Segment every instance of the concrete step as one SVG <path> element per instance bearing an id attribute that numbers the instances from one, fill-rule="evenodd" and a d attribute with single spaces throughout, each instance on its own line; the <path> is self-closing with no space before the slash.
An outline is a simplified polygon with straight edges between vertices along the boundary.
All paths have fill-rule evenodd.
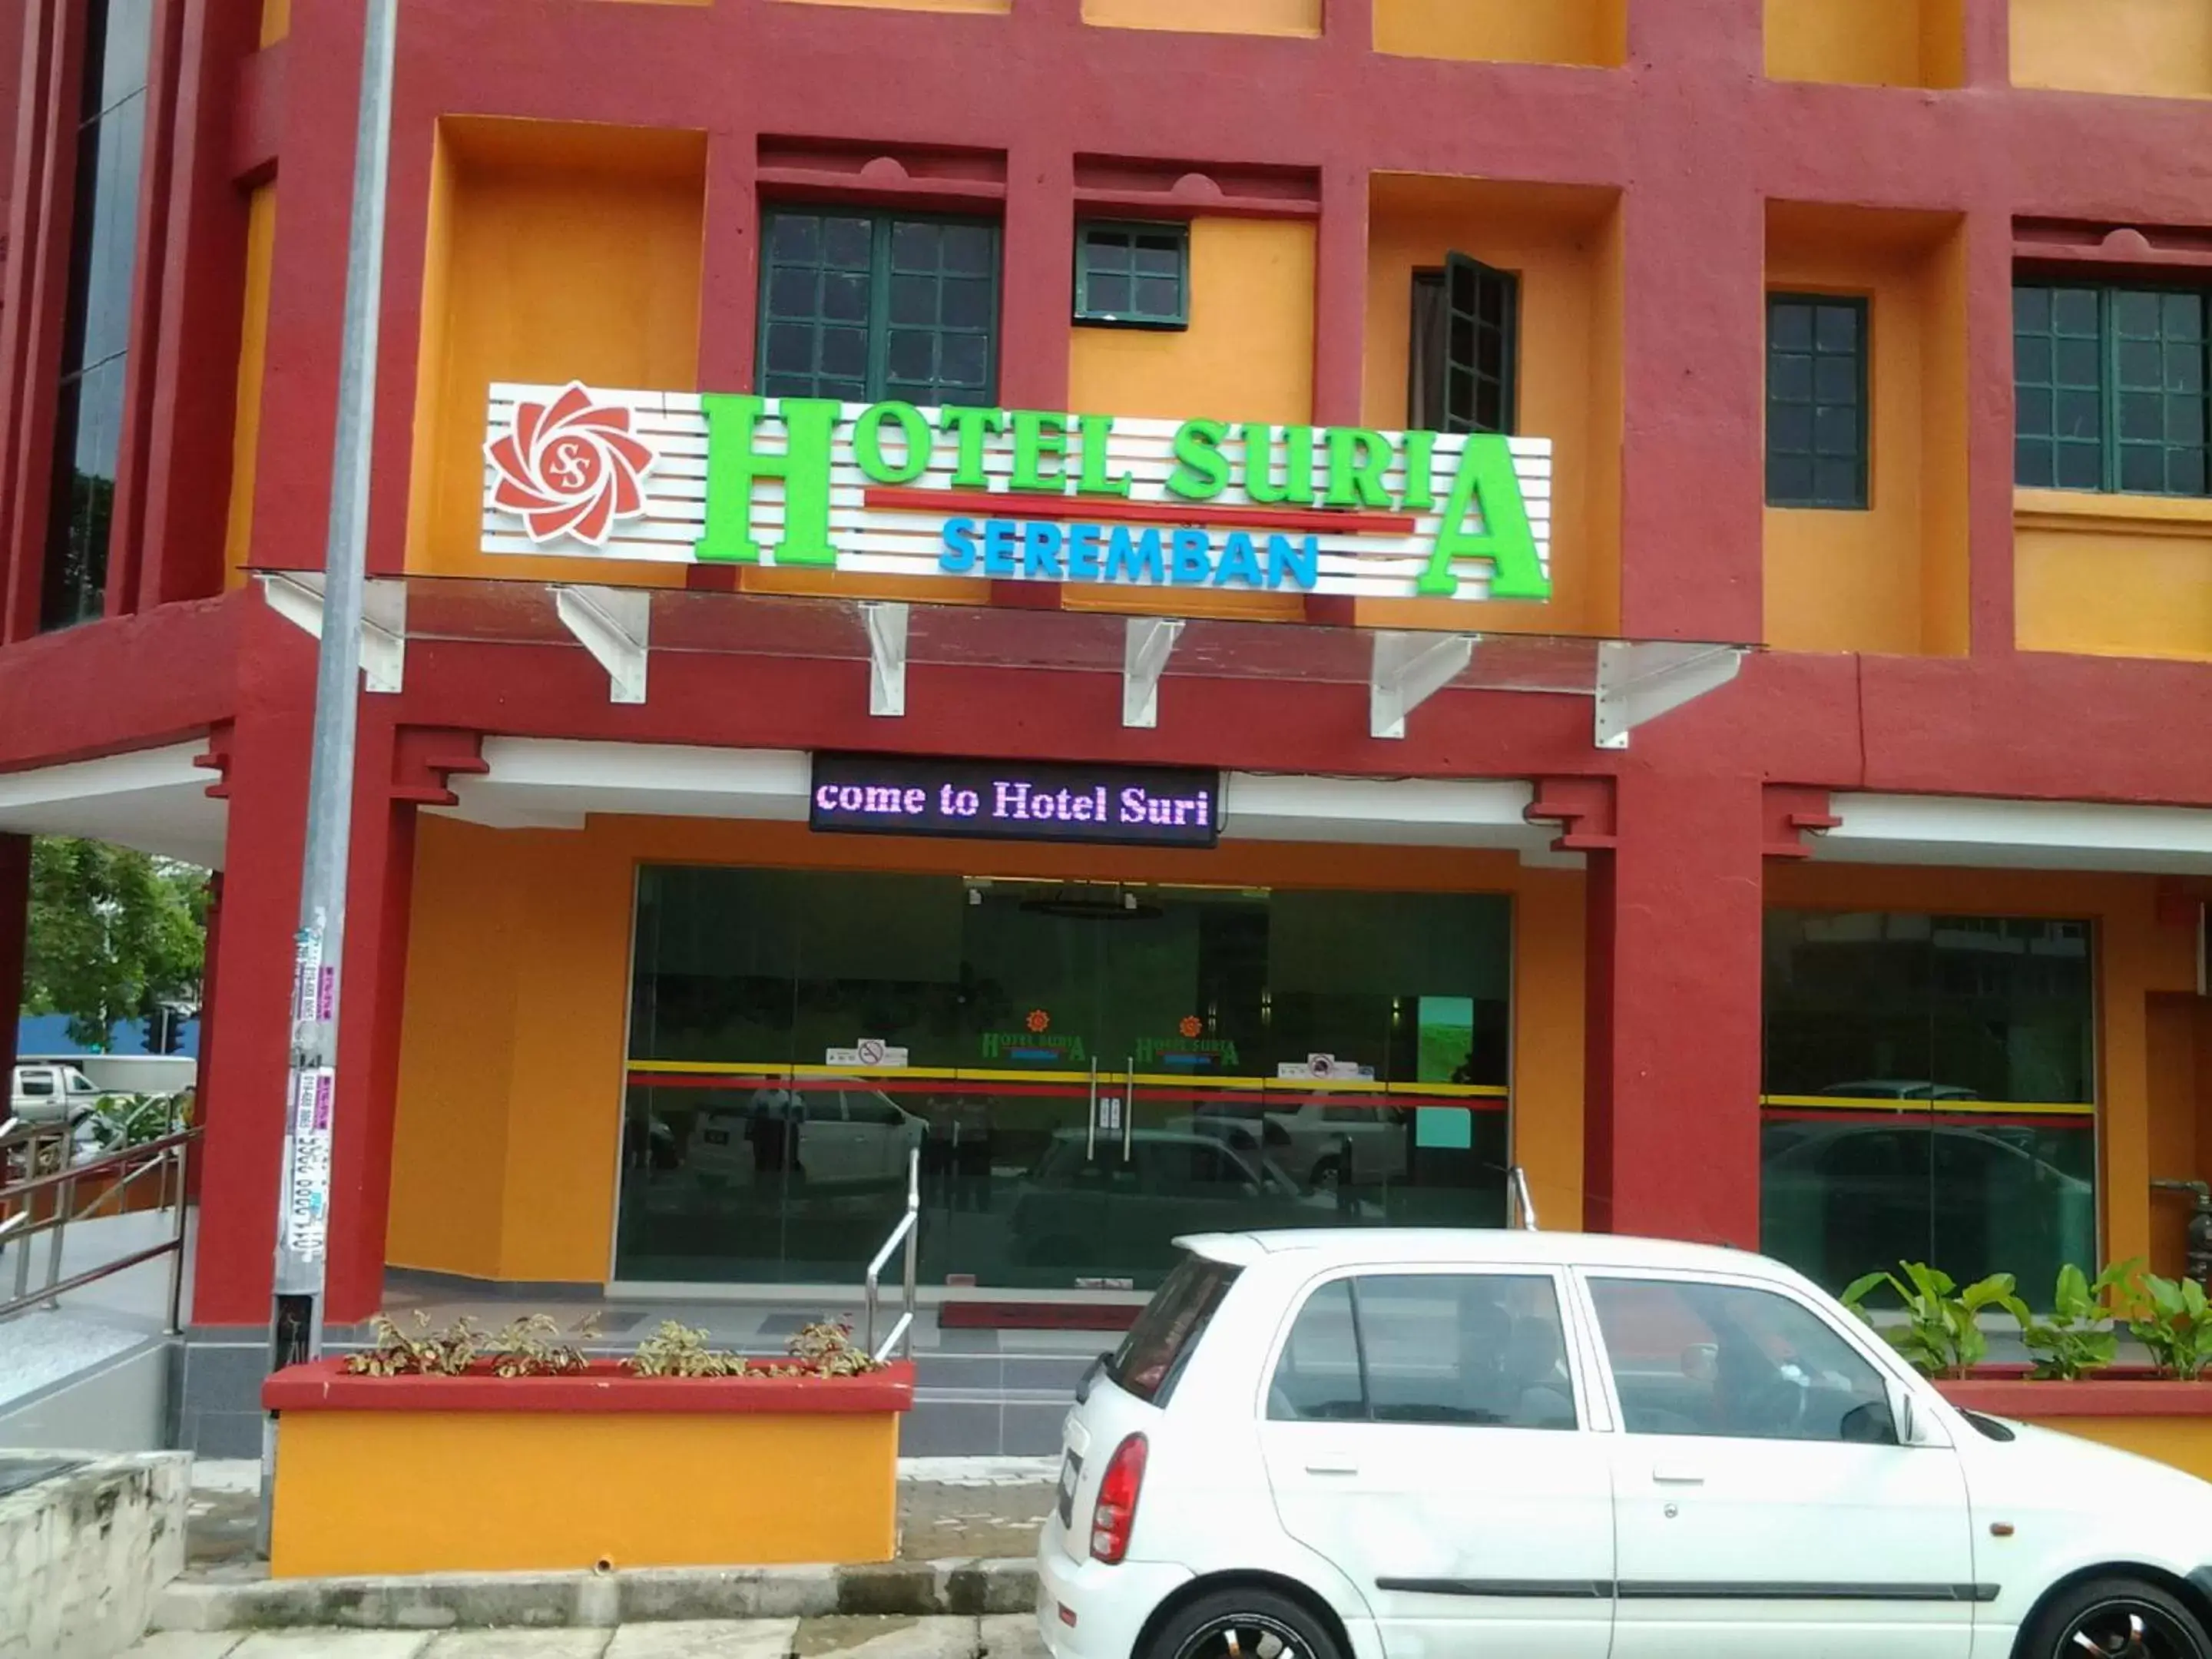
<path id="1" fill-rule="evenodd" d="M 1028 1615 L 997 1617 L 849 1618 L 671 1621 L 605 1628 L 371 1632 L 325 1628 L 276 1632 L 160 1633 L 130 1650 L 140 1659 L 1042 1659 L 1043 1649 Z"/>

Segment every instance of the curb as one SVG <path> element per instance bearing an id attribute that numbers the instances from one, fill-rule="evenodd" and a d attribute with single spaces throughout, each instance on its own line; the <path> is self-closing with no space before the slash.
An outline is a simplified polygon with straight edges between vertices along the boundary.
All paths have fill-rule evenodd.
<path id="1" fill-rule="evenodd" d="M 840 1615 L 977 1617 L 1028 1613 L 1036 1605 L 1037 1577 L 1034 1562 L 1005 1559 L 761 1568 L 668 1568 L 345 1578 L 173 1582 L 159 1594 L 153 1610 L 152 1630 L 200 1632 L 325 1627 L 369 1630 L 610 1627 L 629 1623 L 685 1620 L 810 1618 Z"/>

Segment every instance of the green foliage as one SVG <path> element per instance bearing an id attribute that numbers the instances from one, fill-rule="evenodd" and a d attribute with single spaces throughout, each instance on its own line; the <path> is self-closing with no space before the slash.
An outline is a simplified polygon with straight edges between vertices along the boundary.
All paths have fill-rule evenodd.
<path id="1" fill-rule="evenodd" d="M 2198 1380 L 2212 1360 L 2212 1307 L 2202 1285 L 2193 1279 L 2172 1280 L 2146 1273 L 2140 1285 L 2148 1305 L 2139 1306 L 2130 1323 L 2130 1333 L 2148 1349 L 2155 1366 L 2162 1375 L 2188 1381 Z"/>
<path id="2" fill-rule="evenodd" d="M 1867 1274 L 1845 1289 L 1842 1299 L 1846 1306 L 1872 1324 L 1863 1304 L 1869 1292 L 1886 1286 L 1897 1296 L 1905 1312 L 1905 1322 L 1882 1333 L 1915 1369 L 1929 1376 L 1959 1376 L 1985 1358 L 1989 1346 L 1977 1317 L 1989 1308 L 2008 1311 L 2024 1324 L 2030 1316 L 2016 1295 L 2014 1275 L 1996 1273 L 1961 1289 L 1951 1277 L 1923 1263 L 1899 1263 L 1905 1279 L 1884 1271 Z"/>
<path id="3" fill-rule="evenodd" d="M 96 1153 L 111 1153 L 158 1140 L 183 1128 L 191 1120 L 191 1091 L 174 1093 L 118 1095 L 101 1097 L 88 1115 L 85 1125 Z"/>
<path id="4" fill-rule="evenodd" d="M 2059 1271 L 2052 1301 L 2053 1317 L 2045 1319 L 2018 1312 L 2025 1346 L 2036 1357 L 2031 1376 L 2042 1380 L 2076 1380 L 2090 1371 L 2110 1366 L 2117 1357 L 2118 1335 L 2106 1322 L 2113 1292 L 2124 1291 L 2142 1267 L 2140 1258 L 2107 1267 L 2092 1282 L 2079 1267 L 2069 1263 Z"/>
<path id="5" fill-rule="evenodd" d="M 65 1015 L 72 1041 L 105 1050 L 114 1022 L 149 1017 L 163 1000 L 194 1004 L 198 998 L 204 963 L 206 872 L 191 866 L 97 841 L 40 836 L 33 845 L 24 996 L 27 1012 Z"/>

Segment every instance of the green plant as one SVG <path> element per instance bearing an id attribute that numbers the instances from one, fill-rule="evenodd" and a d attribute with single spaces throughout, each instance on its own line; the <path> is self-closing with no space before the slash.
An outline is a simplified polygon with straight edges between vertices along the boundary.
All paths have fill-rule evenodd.
<path id="1" fill-rule="evenodd" d="M 818 1322 L 805 1327 L 787 1343 L 789 1352 L 808 1371 L 823 1376 L 852 1376 L 867 1374 L 884 1369 L 882 1364 L 853 1341 L 851 1324 L 842 1322 Z"/>
<path id="2" fill-rule="evenodd" d="M 90 1141 L 100 1154 L 111 1153 L 153 1142 L 177 1132 L 189 1121 L 190 1098 L 186 1093 L 117 1095 L 101 1097 L 92 1108 L 84 1121 Z"/>
<path id="3" fill-rule="evenodd" d="M 598 1340 L 598 1314 L 588 1315 L 565 1335 L 556 1319 L 541 1313 L 518 1317 L 490 1338 L 485 1347 L 495 1374 L 501 1377 L 574 1374 L 586 1370 L 587 1364 L 580 1345 Z"/>
<path id="4" fill-rule="evenodd" d="M 1883 1271 L 1866 1274 L 1845 1289 L 1842 1302 L 1871 1326 L 1873 1322 L 1863 1304 L 1867 1294 L 1885 1285 L 1897 1295 L 1905 1310 L 1905 1322 L 1881 1333 L 1915 1369 L 1929 1376 L 1960 1376 L 1987 1356 L 1988 1342 L 1978 1322 L 1983 1310 L 1994 1308 L 2008 1311 L 2024 1325 L 2030 1316 L 2017 1297 L 2014 1275 L 1996 1273 L 1962 1288 L 1948 1275 L 1923 1263 L 1899 1262 L 1905 1279 Z"/>
<path id="5" fill-rule="evenodd" d="M 2141 1279 L 2141 1291 L 2148 1304 L 2137 1308 L 2128 1328 L 2148 1351 L 2160 1373 L 2185 1381 L 2197 1380 L 2212 1361 L 2212 1306 L 2203 1286 L 2194 1279 L 2172 1280 L 2148 1273 Z"/>
<path id="6" fill-rule="evenodd" d="M 374 1340 L 372 1347 L 349 1358 L 343 1367 L 348 1373 L 382 1376 L 409 1375 L 460 1376 L 467 1372 L 483 1346 L 483 1339 L 472 1319 L 464 1316 L 443 1329 L 433 1330 L 427 1315 L 418 1310 L 412 1314 L 411 1330 L 404 1330 L 389 1316 L 379 1314 L 371 1320 Z"/>
<path id="7" fill-rule="evenodd" d="M 653 1335 L 642 1340 L 625 1364 L 633 1374 L 645 1377 L 713 1377 L 743 1375 L 746 1363 L 735 1354 L 709 1346 L 708 1334 L 703 1328 L 688 1328 L 674 1321 L 664 1321 Z"/>
<path id="8" fill-rule="evenodd" d="M 2112 1292 L 2124 1289 L 2142 1266 L 2139 1258 L 2107 1267 L 2093 1282 L 2079 1267 L 2069 1263 L 2059 1271 L 2052 1299 L 2052 1317 L 2047 1320 L 2018 1310 L 2024 1344 L 2036 1358 L 2031 1375 L 2042 1380 L 2076 1380 L 2090 1371 L 2111 1365 L 2117 1356 L 2118 1335 L 2106 1322 Z"/>

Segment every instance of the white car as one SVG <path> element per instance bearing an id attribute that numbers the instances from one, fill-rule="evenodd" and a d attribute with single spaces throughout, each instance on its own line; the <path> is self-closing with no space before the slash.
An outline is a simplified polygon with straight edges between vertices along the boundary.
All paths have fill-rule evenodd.
<path id="1" fill-rule="evenodd" d="M 1040 1632 L 1056 1659 L 2207 1659 L 2212 1607 L 2212 1485 L 2115 1449 L 1954 1408 L 1829 1296 L 1778 1262 L 1715 1247 L 1527 1231 L 1346 1230 L 1199 1237 L 1116 1352 L 1092 1368 L 1066 1420 L 1060 1493 L 1040 1542 Z"/>

